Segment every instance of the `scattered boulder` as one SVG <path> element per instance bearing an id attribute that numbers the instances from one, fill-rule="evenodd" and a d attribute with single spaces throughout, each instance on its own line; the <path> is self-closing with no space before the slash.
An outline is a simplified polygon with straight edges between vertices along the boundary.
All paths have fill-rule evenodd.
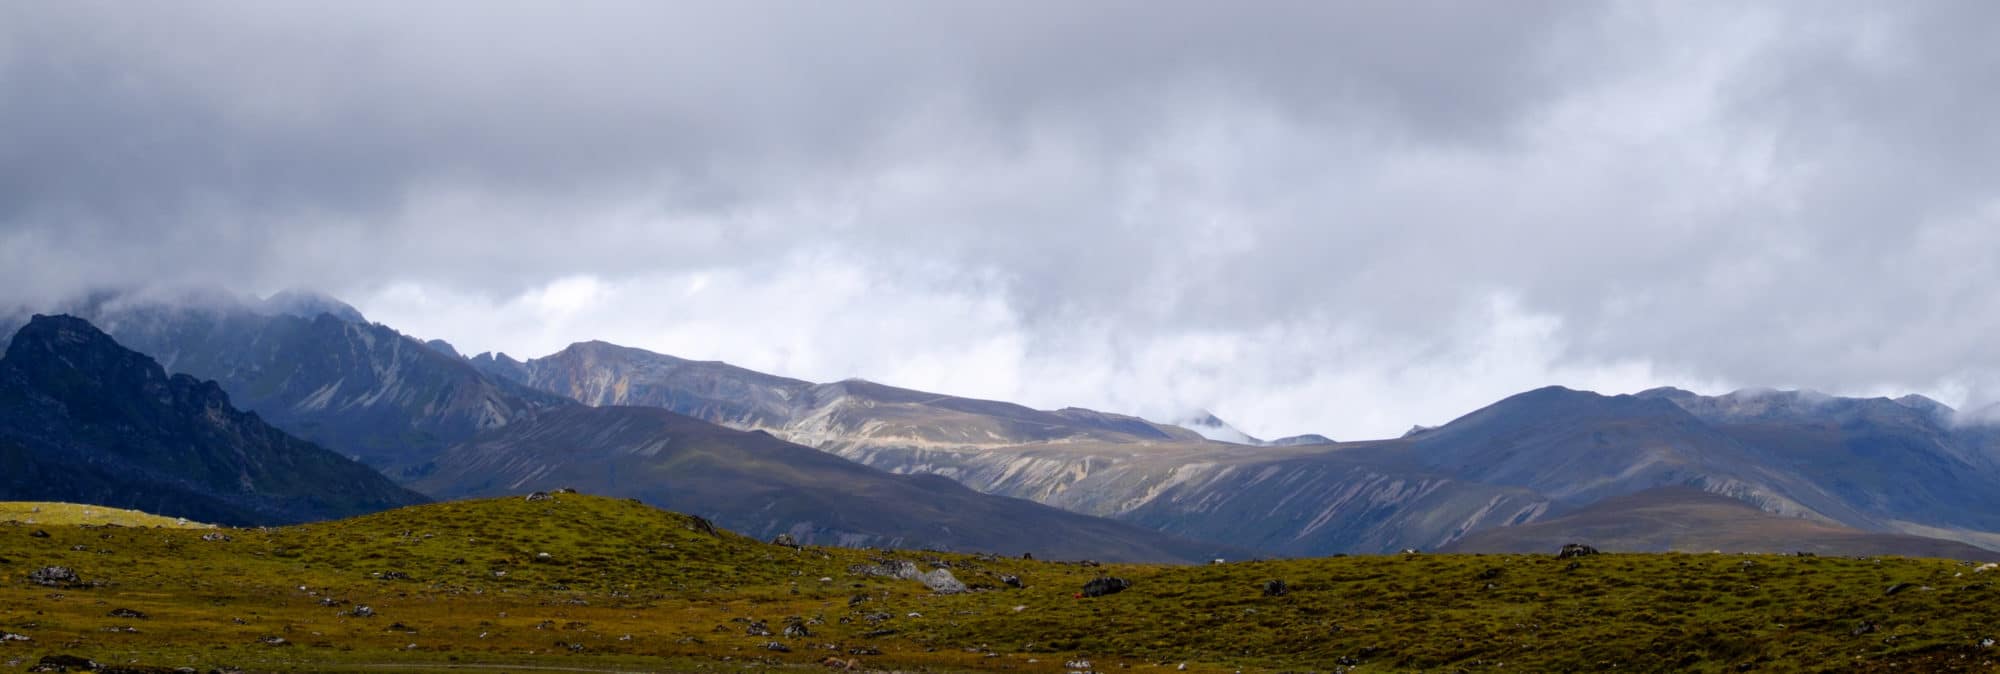
<path id="1" fill-rule="evenodd" d="M 558 489 L 553 493 L 558 494 L 566 494 L 571 495 L 579 493 L 578 490 L 572 487 L 563 487 Z"/>
<path id="2" fill-rule="evenodd" d="M 803 638 L 812 636 L 810 631 L 802 619 L 796 617 L 786 618 L 786 622 L 782 632 L 785 637 L 792 638 Z"/>
<path id="3" fill-rule="evenodd" d="M 28 576 L 28 581 L 34 584 L 47 587 L 68 588 L 86 587 L 87 585 L 73 569 L 60 566 L 49 566 L 31 572 Z"/>
<path id="4" fill-rule="evenodd" d="M 1399 554 L 1408 555 L 1416 555 L 1421 554 L 1421 550 L 1414 548 L 1405 548 L 1401 550 L 1400 549 Z"/>
<path id="5" fill-rule="evenodd" d="M 1897 594 L 1913 587 L 1913 584 L 1905 582 L 1901 582 L 1890 585 L 1885 591 L 1885 596 L 1891 596 Z"/>
<path id="6" fill-rule="evenodd" d="M 858 564 L 849 567 L 848 572 L 860 575 L 869 575 L 919 581 L 932 591 L 944 594 L 953 594 L 965 592 L 969 589 L 964 583 L 955 578 L 949 569 L 939 568 L 926 573 L 919 570 L 915 563 L 907 560 L 895 560 L 877 559 L 875 564 Z"/>
<path id="7" fill-rule="evenodd" d="M 546 501 L 550 501 L 553 497 L 546 492 L 537 491 L 530 494 L 526 497 L 526 501 L 533 502 Z"/>
<path id="8" fill-rule="evenodd" d="M 1570 559 L 1601 554 L 1598 550 L 1593 547 L 1587 545 L 1575 543 L 1570 543 L 1563 546 L 1556 557 L 1559 559 Z"/>
<path id="9" fill-rule="evenodd" d="M 822 665 L 830 668 L 842 670 L 856 670 L 860 665 L 858 660 L 850 658 L 846 659 L 830 656 L 821 661 Z"/>
<path id="10" fill-rule="evenodd" d="M 1802 558 L 1816 557 L 1817 555 L 1815 553 L 1806 551 L 1795 551 L 1794 556 Z"/>
<path id="11" fill-rule="evenodd" d="M 50 534 L 46 531 L 37 529 L 30 533 L 30 536 L 34 538 L 49 538 Z"/>
<path id="12" fill-rule="evenodd" d="M 689 530 L 695 531 L 701 533 L 711 536 L 721 536 L 713 523 L 708 519 L 697 516 L 690 516 L 690 520 L 687 526 Z"/>
<path id="13" fill-rule="evenodd" d="M 1876 632 L 1878 628 L 1873 622 L 1862 621 L 1850 630 L 1850 636 L 1858 637 Z"/>
<path id="14" fill-rule="evenodd" d="M 1488 581 L 1497 579 L 1504 575 L 1504 569 L 1497 567 L 1488 567 L 1476 575 L 1478 580 Z"/>
<path id="15" fill-rule="evenodd" d="M 783 643 L 775 641 L 764 643 L 763 648 L 770 651 L 783 653 L 787 653 L 791 652 L 791 649 Z"/>
<path id="16" fill-rule="evenodd" d="M 1004 574 L 1000 576 L 1000 581 L 1007 586 L 1019 589 L 1025 587 L 1022 581 L 1017 575 L 1009 574 Z"/>
<path id="17" fill-rule="evenodd" d="M 1022 560 L 1032 561 L 1035 559 L 1032 553 L 1023 553 L 1021 557 Z"/>
<path id="18" fill-rule="evenodd" d="M 1262 587 L 1263 595 L 1269 597 L 1273 597 L 1284 596 L 1289 592 L 1289 588 L 1286 582 L 1281 579 L 1276 579 L 1264 583 Z"/>
<path id="19" fill-rule="evenodd" d="M 36 666 L 27 671 L 34 672 L 58 672 L 81 671 L 93 671 L 100 668 L 99 664 L 89 659 L 72 655 L 47 655 L 40 658 Z"/>
<path id="20" fill-rule="evenodd" d="M 107 614 L 109 617 L 144 620 L 148 619 L 148 615 L 139 611 L 127 608 L 118 608 L 111 611 Z"/>
<path id="21" fill-rule="evenodd" d="M 376 616 L 376 612 L 370 606 L 364 605 L 360 605 L 345 613 L 351 617 L 362 618 L 372 618 Z"/>
<path id="22" fill-rule="evenodd" d="M 780 533 L 769 542 L 774 545 L 796 549 L 801 547 L 794 537 L 787 533 Z"/>
<path id="23" fill-rule="evenodd" d="M 25 642 L 32 641 L 32 638 L 24 635 L 8 632 L 0 632 L 0 642 L 16 641 Z"/>
<path id="24" fill-rule="evenodd" d="M 258 641 L 266 646 L 277 647 L 281 647 L 290 646 L 291 644 L 287 639 L 277 636 L 267 636 Z"/>
<path id="25" fill-rule="evenodd" d="M 233 538 L 225 534 L 218 532 L 205 533 L 200 539 L 206 542 L 232 542 Z"/>
<path id="26" fill-rule="evenodd" d="M 751 636 L 762 636 L 767 637 L 774 635 L 763 620 L 753 620 L 747 626 L 745 632 Z"/>
<path id="27" fill-rule="evenodd" d="M 1131 582 L 1125 579 L 1107 576 L 1088 581 L 1077 596 L 1081 598 L 1094 598 L 1118 593 L 1130 588 Z"/>

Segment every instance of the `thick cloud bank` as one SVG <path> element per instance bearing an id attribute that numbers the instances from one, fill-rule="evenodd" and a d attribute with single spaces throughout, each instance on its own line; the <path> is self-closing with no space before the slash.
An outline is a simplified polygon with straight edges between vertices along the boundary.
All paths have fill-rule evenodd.
<path id="1" fill-rule="evenodd" d="M 1203 407 L 1255 435 L 1385 436 L 1550 382 L 1615 391 L 1652 387 L 1805 386 L 1847 394 L 1922 391 L 1953 403 L 1981 402 L 2000 380 L 2000 208 L 2000 52 L 1988 35 L 2000 12 L 1993 3 L 1898 3 L 1174 3 L 332 3 L 12 3 L 0 8 L 0 301 L 34 303 L 89 287 L 158 283 L 321 288 L 410 333 L 532 357 L 592 337 L 816 379 L 851 377 L 1050 406 L 1081 405 L 1173 418 Z"/>

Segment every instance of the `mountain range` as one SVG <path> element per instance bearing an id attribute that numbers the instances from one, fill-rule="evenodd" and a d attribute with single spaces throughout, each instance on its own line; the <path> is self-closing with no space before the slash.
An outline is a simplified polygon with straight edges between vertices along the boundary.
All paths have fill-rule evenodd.
<path id="1" fill-rule="evenodd" d="M 124 348 L 83 320 L 65 316 L 35 316 L 12 337 L 0 365 L 0 483 L 6 499 L 77 501 L 226 524 L 278 524 L 343 517 L 425 502 L 426 498 L 398 486 L 372 469 L 267 425 L 255 414 L 236 410 L 220 385 L 181 374 L 169 375 L 153 359 Z"/>
<path id="2" fill-rule="evenodd" d="M 915 546 L 1184 561 L 1209 555 L 1373 553 L 1472 545 L 1503 532 L 1612 531 L 1628 542 L 1661 519 L 1617 500 L 1676 488 L 1727 499 L 1786 522 L 1858 534 L 1843 549 L 1960 551 L 1933 538 L 2000 549 L 2000 433 L 1965 423 L 1947 406 L 1919 397 L 1858 399 L 1759 389 L 1711 397 L 1669 388 L 1616 396 L 1551 386 L 1515 395 L 1441 425 L 1382 440 L 1338 442 L 1311 435 L 1264 442 L 1203 411 L 1172 424 L 1077 407 L 1052 410 L 905 389 L 858 379 L 817 383 L 594 341 L 524 361 L 491 352 L 466 357 L 450 344 L 405 336 L 326 296 L 297 292 L 261 299 L 214 294 L 168 301 L 104 294 L 69 307 L 171 369 L 210 379 L 272 425 L 361 461 L 432 497 L 449 498 L 571 486 L 703 514 L 743 532 L 853 545 Z M 1724 518 L 1716 526 L 1765 531 L 1755 518 Z"/>

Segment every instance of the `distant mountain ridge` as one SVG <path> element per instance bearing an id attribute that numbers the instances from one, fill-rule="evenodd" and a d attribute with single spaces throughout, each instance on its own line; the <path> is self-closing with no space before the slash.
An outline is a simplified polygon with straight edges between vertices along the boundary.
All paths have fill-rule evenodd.
<path id="1" fill-rule="evenodd" d="M 217 383 L 167 373 L 153 359 L 125 348 L 87 322 L 73 317 L 36 315 L 12 337 L 0 367 L 0 500 L 77 501 L 235 525 L 276 524 L 343 517 L 424 502 L 428 499 L 397 486 L 373 470 L 265 424 L 256 414 L 237 411 Z"/>
<path id="2" fill-rule="evenodd" d="M 464 360 L 380 324 L 364 323 L 359 312 L 338 300 L 307 292 L 282 293 L 263 300 L 245 299 L 210 290 L 191 300 L 99 295 L 77 304 L 75 311 L 130 347 L 156 357 L 166 369 L 218 381 L 242 407 L 257 412 L 273 425 L 374 466 L 389 469 L 421 463 L 448 446 L 539 409 L 572 404 L 569 400 L 505 381 L 489 379 Z"/>
<path id="3" fill-rule="evenodd" d="M 766 539 L 785 533 L 799 542 L 851 546 L 910 547 L 1017 554 L 1029 551 L 1042 558 L 1191 562 L 1250 555 L 1249 550 L 1179 539 L 1153 530 L 1056 509 L 1029 501 L 979 493 L 947 479 L 924 475 L 893 475 L 758 432 L 736 431 L 659 408 L 574 406 L 549 411 L 486 433 L 440 454 L 432 470 L 411 486 L 442 498 L 500 495 L 570 486 L 594 493 L 632 497 L 653 505 L 706 515 L 726 527 Z"/>
<path id="4" fill-rule="evenodd" d="M 1417 429 L 1399 439 L 1343 443 L 1266 444 L 1237 430 L 1240 442 L 1216 442 L 1175 426 L 1086 410 L 1037 411 L 1015 405 L 912 391 L 858 381 L 813 384 L 713 362 L 690 361 L 594 341 L 530 361 L 495 360 L 481 367 L 589 405 L 655 405 L 740 429 L 757 429 L 892 472 L 942 474 L 985 492 L 1028 498 L 1078 512 L 1118 518 L 1171 532 L 1298 555 L 1444 546 L 1476 530 L 1538 521 L 1605 499 L 1665 486 L 1687 486 L 1734 498 L 1771 512 L 1876 531 L 1918 533 L 1994 545 L 2000 526 L 2000 472 L 1992 468 L 1993 445 L 1953 426 L 1948 408 L 1926 399 L 1845 402 L 1828 406 L 1751 404 L 1754 392 L 1712 397 L 1662 390 L 1615 397 L 1551 386 L 1510 397 L 1439 427 Z M 1194 423 L 1215 435 L 1227 424 L 1205 414 Z M 1885 442 L 1913 452 L 1891 458 L 1869 448 Z M 1855 420 L 1872 420 L 1869 433 L 1856 434 Z M 1824 433 L 1847 422 L 1848 433 Z M 1921 470 L 1897 472 L 1909 460 Z"/>
<path id="5" fill-rule="evenodd" d="M 2000 549 L 2000 431 L 1928 398 L 1841 398 L 1804 392 L 1748 390 L 1713 397 L 1670 388 L 1610 396 L 1552 386 L 1516 394 L 1440 426 L 1415 428 L 1401 438 L 1339 443 L 1311 434 L 1265 443 L 1206 413 L 1177 425 L 1077 407 L 1052 410 L 896 388 L 859 379 L 815 383 L 599 342 L 580 342 L 549 356 L 522 361 L 491 352 L 466 359 L 450 344 L 406 337 L 323 295 L 298 293 L 259 300 L 207 299 L 164 305 L 113 298 L 85 306 L 174 369 L 210 376 L 272 423 L 413 481 L 478 461 L 438 460 L 477 439 L 494 448 L 508 425 L 564 418 L 572 407 L 652 407 L 741 431 L 758 431 L 890 473 L 945 477 L 987 494 L 1028 499 L 1076 513 L 1115 519 L 1170 534 L 1291 555 L 1439 548 L 1481 531 L 1560 518 L 1610 500 L 1661 488 L 1685 487 L 1732 498 L 1786 518 L 1879 533 L 1946 538 Z M 645 444 L 631 439 L 583 453 L 593 465 L 627 465 L 619 452 Z M 1185 426 L 1234 431 L 1219 442 Z M 524 458 L 557 449 L 516 443 Z M 872 523 L 866 535 L 892 541 L 897 535 Z M 473 484 L 478 476 L 459 472 L 453 485 Z"/>

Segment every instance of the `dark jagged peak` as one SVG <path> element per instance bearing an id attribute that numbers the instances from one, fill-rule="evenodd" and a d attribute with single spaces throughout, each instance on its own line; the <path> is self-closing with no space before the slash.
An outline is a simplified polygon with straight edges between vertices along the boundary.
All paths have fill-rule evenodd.
<path id="1" fill-rule="evenodd" d="M 226 524 L 271 524 L 343 516 L 420 502 L 422 497 L 397 487 L 367 467 L 286 434 L 251 414 L 235 409 L 219 384 L 185 375 L 169 376 L 154 359 L 126 348 L 88 322 L 72 316 L 37 316 L 15 334 L 0 365 L 0 476 L 0 500 L 54 500 L 131 507 Z"/>
<path id="2" fill-rule="evenodd" d="M 263 313 L 274 315 L 287 315 L 310 319 L 322 314 L 328 314 L 347 322 L 366 323 L 365 317 L 354 307 L 333 297 L 315 291 L 300 289 L 288 289 L 274 294 L 258 302 L 258 308 Z"/>
<path id="3" fill-rule="evenodd" d="M 33 385 L 60 398 L 73 398 L 81 402 L 108 397 L 107 390 L 114 389 L 154 391 L 165 385 L 168 380 L 165 372 L 154 359 L 121 346 L 109 336 L 85 320 L 67 315 L 41 315 L 37 314 L 15 334 L 7 349 L 5 363 Z"/>
<path id="4" fill-rule="evenodd" d="M 442 339 L 432 339 L 423 343 L 428 347 L 438 352 L 455 358 L 465 358 L 453 345 Z"/>
<path id="5" fill-rule="evenodd" d="M 525 385 L 529 383 L 530 374 L 525 363 L 514 359 L 503 352 L 483 352 L 466 360 L 473 368 L 490 377 Z"/>

